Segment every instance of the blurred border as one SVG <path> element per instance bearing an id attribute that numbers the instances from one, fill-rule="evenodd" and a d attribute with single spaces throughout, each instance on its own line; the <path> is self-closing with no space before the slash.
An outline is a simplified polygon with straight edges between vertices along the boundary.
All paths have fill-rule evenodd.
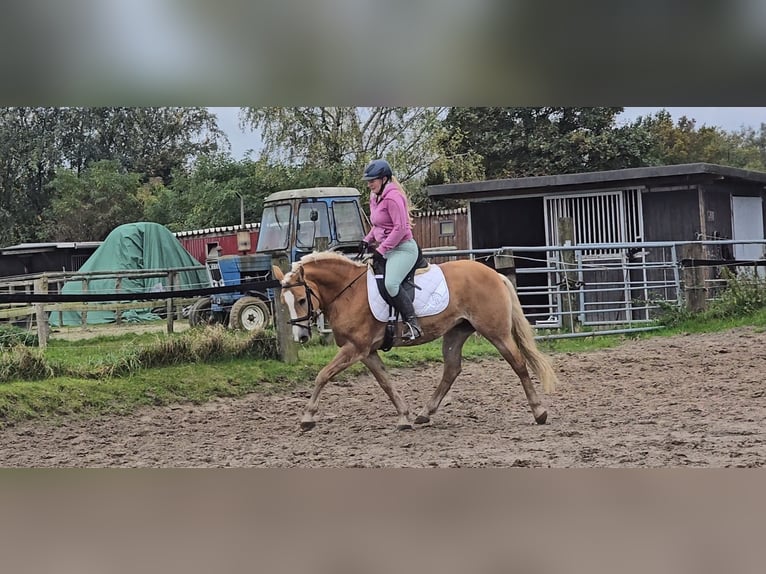
<path id="1" fill-rule="evenodd" d="M 271 5 L 226 0 L 213 4 L 198 1 L 160 0 L 55 2 L 30 0 L 10 3 L 4 14 L 0 46 L 3 105 L 172 105 L 239 106 L 282 105 L 653 105 L 762 105 L 766 102 L 763 70 L 766 59 L 766 3 L 715 0 L 704 2 L 648 0 L 637 4 L 606 2 L 563 3 L 484 0 L 468 3 L 451 0 L 424 0 L 396 4 L 341 0 L 300 3 L 289 0 Z"/>
<path id="2" fill-rule="evenodd" d="M 341 1 L 297 5 L 289 0 L 273 6 L 225 1 L 216 3 L 159 1 L 52 3 L 33 0 L 6 6 L 0 38 L 1 105 L 173 105 L 240 106 L 281 105 L 766 105 L 764 10 L 761 2 L 713 2 L 572 3 L 483 1 L 469 4 L 431 1 L 399 4 Z M 759 572 L 765 511 L 762 470 L 638 470 L 546 471 L 527 469 L 489 471 L 353 470 L 134 471 L 63 470 L 0 470 L 0 544 L 7 572 L 242 572 L 388 572 L 397 569 L 449 572 L 646 572 Z"/>
<path id="3" fill-rule="evenodd" d="M 0 538 L 4 569 L 9 572 L 103 573 L 116 572 L 270 572 L 383 573 L 395 570 L 486 574 L 513 571 L 546 573 L 655 572 L 762 572 L 762 537 L 766 523 L 766 499 L 763 495 L 763 471 L 610 470 L 558 471 L 535 469 L 483 470 L 454 469 L 304 470 L 42 470 L 0 471 Z"/>

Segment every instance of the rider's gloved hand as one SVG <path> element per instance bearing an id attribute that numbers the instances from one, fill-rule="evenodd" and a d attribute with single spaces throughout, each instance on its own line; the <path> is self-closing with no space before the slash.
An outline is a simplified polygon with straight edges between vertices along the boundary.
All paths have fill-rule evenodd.
<path id="1" fill-rule="evenodd" d="M 358 249 L 358 257 L 361 258 L 365 255 L 366 255 L 369 250 L 369 243 L 366 241 L 362 240 L 359 244 Z"/>
<path id="2" fill-rule="evenodd" d="M 377 249 L 373 250 L 372 255 L 373 262 L 378 263 L 385 263 L 385 257 L 384 257 Z"/>

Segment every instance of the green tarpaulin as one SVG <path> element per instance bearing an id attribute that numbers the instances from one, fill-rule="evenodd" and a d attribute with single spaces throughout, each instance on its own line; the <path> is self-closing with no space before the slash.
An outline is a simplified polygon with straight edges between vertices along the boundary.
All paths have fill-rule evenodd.
<path id="1" fill-rule="evenodd" d="M 194 267 L 198 269 L 179 272 L 176 276 L 174 289 L 191 289 L 209 287 L 210 283 L 205 267 L 190 255 L 174 235 L 162 225 L 148 222 L 137 222 L 117 227 L 109 234 L 102 244 L 84 263 L 78 272 L 115 272 L 129 270 L 165 270 Z M 167 276 L 147 278 L 121 278 L 120 293 L 144 293 L 167 289 Z M 122 319 L 128 321 L 140 321 L 160 318 L 151 312 L 152 307 L 164 306 L 165 300 L 147 301 L 147 309 L 123 311 Z M 103 279 L 90 279 L 87 289 L 89 293 L 117 293 L 117 279 L 111 277 Z M 60 314 L 56 312 L 51 313 L 50 325 L 82 325 L 82 314 L 76 311 L 66 311 Z M 88 325 L 115 322 L 115 311 L 88 311 L 86 317 Z M 79 294 L 84 292 L 82 280 L 67 281 L 60 292 L 64 294 Z"/>

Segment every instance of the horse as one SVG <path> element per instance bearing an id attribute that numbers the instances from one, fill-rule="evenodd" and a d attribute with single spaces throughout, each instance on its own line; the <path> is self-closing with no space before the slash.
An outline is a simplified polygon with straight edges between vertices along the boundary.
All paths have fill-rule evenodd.
<path id="1" fill-rule="evenodd" d="M 461 370 L 463 345 L 471 334 L 478 333 L 494 345 L 519 378 L 536 423 L 545 424 L 548 413 L 539 398 L 529 374 L 528 365 L 537 376 L 545 393 L 555 392 L 557 377 L 549 359 L 537 347 L 532 328 L 522 311 L 516 290 L 508 278 L 483 263 L 473 260 L 456 260 L 439 264 L 449 293 L 447 306 L 436 314 L 419 317 L 423 335 L 413 340 L 403 338 L 401 322 L 397 326 L 394 346 L 420 345 L 442 337 L 443 371 L 441 380 L 414 420 L 415 425 L 428 424 Z M 370 306 L 367 287 L 368 263 L 354 260 L 338 252 L 325 251 L 308 254 L 292 264 L 291 270 L 285 274 L 275 267 L 274 274 L 281 284 L 280 298 L 289 311 L 293 340 L 304 344 L 311 338 L 311 324 L 321 312 L 329 323 L 339 352 L 316 376 L 313 391 L 300 421 L 301 430 L 314 429 L 320 393 L 328 381 L 360 360 L 373 375 L 396 409 L 398 430 L 413 429 L 407 404 L 389 378 L 378 351 L 384 339 L 386 324 L 375 317 Z"/>

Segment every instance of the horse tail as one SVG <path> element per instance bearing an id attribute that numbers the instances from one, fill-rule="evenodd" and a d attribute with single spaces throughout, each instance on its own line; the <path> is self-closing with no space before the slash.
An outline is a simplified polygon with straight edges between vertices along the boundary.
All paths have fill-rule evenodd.
<path id="1" fill-rule="evenodd" d="M 499 274 L 510 294 L 512 305 L 511 313 L 512 325 L 512 335 L 524 358 L 539 379 L 545 393 L 551 393 L 555 391 L 557 382 L 557 377 L 548 357 L 537 348 L 534 331 L 522 311 L 520 301 L 513 285 L 507 277 Z"/>

